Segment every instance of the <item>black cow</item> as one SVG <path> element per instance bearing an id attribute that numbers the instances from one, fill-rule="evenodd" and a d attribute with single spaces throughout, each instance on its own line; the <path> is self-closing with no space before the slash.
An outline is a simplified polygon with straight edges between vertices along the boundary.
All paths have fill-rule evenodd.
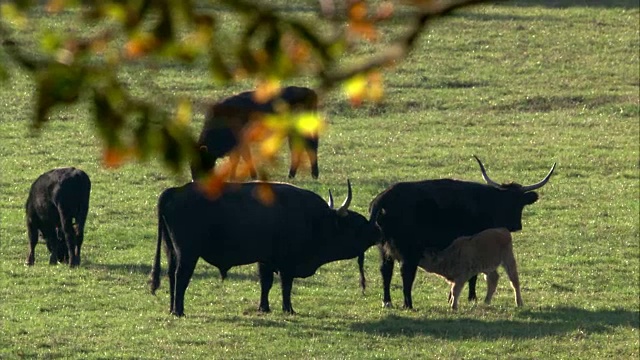
<path id="1" fill-rule="evenodd" d="M 47 247 L 51 254 L 49 264 L 55 264 L 59 262 L 67 263 L 72 267 L 80 265 L 80 253 L 84 235 L 84 228 L 88 212 L 91 184 L 89 177 L 84 171 L 71 167 L 53 169 L 39 176 L 32 185 L 29 194 L 26 204 L 26 218 L 29 243 L 29 251 L 26 262 L 30 266 L 34 264 L 35 258 L 34 250 L 39 238 L 40 233 L 45 240 Z"/>
<path id="2" fill-rule="evenodd" d="M 475 234 L 489 228 L 505 227 L 511 232 L 522 230 L 522 212 L 524 207 L 537 201 L 539 195 L 533 191 L 545 185 L 550 178 L 555 168 L 555 163 L 544 179 L 537 184 L 526 186 L 514 183 L 498 184 L 489 178 L 481 161 L 475 155 L 486 184 L 448 179 L 396 183 L 378 195 L 370 204 L 370 221 L 381 227 L 383 239 L 380 246 L 382 262 L 380 269 L 383 280 L 383 302 L 386 308 L 391 306 L 390 287 L 394 263 L 394 259 L 401 262 L 401 273 L 403 282 L 404 308 L 413 309 L 411 291 L 419 262 L 425 251 L 437 252 L 447 247 L 456 238 Z M 477 275 L 469 280 L 469 300 L 476 300 L 475 286 Z"/>
<path id="3" fill-rule="evenodd" d="M 218 197 L 212 198 L 203 192 L 196 181 L 180 187 L 166 189 L 160 196 L 158 202 L 158 238 L 156 254 L 150 277 L 151 292 L 155 293 L 160 284 L 160 249 L 163 242 L 168 260 L 168 272 L 170 287 L 170 313 L 181 317 L 184 313 L 184 295 L 199 257 L 218 268 L 223 278 L 231 267 L 258 262 L 261 291 L 259 311 L 270 312 L 268 295 L 273 283 L 274 272 L 279 273 L 281 279 L 283 312 L 294 313 L 290 298 L 294 278 L 305 278 L 311 276 L 321 265 L 337 260 L 354 258 L 379 241 L 379 230 L 363 216 L 348 209 L 352 196 L 350 183 L 346 200 L 338 209 L 334 209 L 315 193 L 288 184 L 270 182 L 228 183 Z M 259 193 L 273 195 L 271 204 L 260 199 Z"/>
<path id="4" fill-rule="evenodd" d="M 307 111 L 316 112 L 318 107 L 318 96 L 314 90 L 304 87 L 289 86 L 282 89 L 280 95 L 266 102 L 256 102 L 254 91 L 248 91 L 227 98 L 210 106 L 205 115 L 205 121 L 198 142 L 198 155 L 191 165 L 192 178 L 195 180 L 205 174 L 214 167 L 217 160 L 235 149 L 239 155 L 232 159 L 235 165 L 239 161 L 239 157 L 243 157 L 250 167 L 251 177 L 255 179 L 257 175 L 252 160 L 249 147 L 236 148 L 244 130 L 251 121 L 260 120 L 258 115 L 269 114 L 285 111 L 283 107 L 291 111 Z M 301 138 L 289 136 L 289 145 L 291 156 L 289 178 L 294 178 L 300 163 L 302 153 L 299 149 L 304 149 L 309 158 L 312 178 L 318 178 L 319 172 L 317 158 L 319 139 L 317 134 Z"/>

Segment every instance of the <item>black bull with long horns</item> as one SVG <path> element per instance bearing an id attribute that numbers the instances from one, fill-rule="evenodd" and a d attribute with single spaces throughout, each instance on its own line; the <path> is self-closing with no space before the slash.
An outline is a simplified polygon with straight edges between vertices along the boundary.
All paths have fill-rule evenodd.
<path id="1" fill-rule="evenodd" d="M 418 265 L 425 250 L 436 251 L 444 249 L 460 236 L 469 236 L 489 228 L 505 227 L 512 232 L 522 230 L 522 214 L 524 207 L 537 201 L 539 195 L 533 191 L 540 188 L 548 182 L 555 168 L 555 162 L 546 177 L 536 184 L 525 186 L 516 183 L 500 184 L 490 179 L 481 161 L 475 155 L 486 184 L 448 179 L 443 179 L 396 183 L 379 194 L 370 204 L 370 222 L 377 224 L 382 231 L 383 239 L 379 247 L 382 261 L 380 269 L 383 281 L 383 303 L 385 307 L 391 307 L 390 285 L 395 260 L 401 261 L 401 271 L 405 308 L 413 308 L 411 291 Z M 469 279 L 469 300 L 476 300 L 475 286 L 477 275 Z M 363 258 L 363 254 L 357 259 L 361 265 Z"/>
<path id="2" fill-rule="evenodd" d="M 309 277 L 322 265 L 333 261 L 354 258 L 379 241 L 381 232 L 363 216 L 348 209 L 352 198 L 351 186 L 348 181 L 348 194 L 342 205 L 335 210 L 331 199 L 328 205 L 318 194 L 284 183 L 251 182 L 247 183 L 229 183 L 218 197 L 212 198 L 203 192 L 196 181 L 180 187 L 167 189 L 160 196 L 158 202 L 158 241 L 150 282 L 152 294 L 160 285 L 160 248 L 164 242 L 168 263 L 168 272 L 170 287 L 170 312 L 178 316 L 184 315 L 184 295 L 199 258 L 217 267 L 224 278 L 231 267 L 257 262 L 261 287 L 259 311 L 270 312 L 268 296 L 276 271 L 280 275 L 282 291 L 282 310 L 294 314 L 290 299 L 293 279 Z M 259 192 L 270 192 L 272 196 L 270 203 L 260 199 Z"/>

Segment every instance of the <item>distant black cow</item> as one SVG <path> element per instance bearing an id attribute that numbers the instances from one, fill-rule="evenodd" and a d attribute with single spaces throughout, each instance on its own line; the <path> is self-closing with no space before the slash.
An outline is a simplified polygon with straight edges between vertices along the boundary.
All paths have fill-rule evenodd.
<path id="1" fill-rule="evenodd" d="M 488 185 L 473 182 L 445 179 L 396 183 L 378 195 L 370 204 L 370 222 L 378 224 L 383 234 L 381 249 L 382 264 L 380 269 L 383 280 L 383 304 L 391 307 L 390 286 L 395 259 L 401 262 L 401 273 L 403 282 L 404 308 L 413 308 L 411 292 L 418 265 L 425 251 L 441 251 L 452 243 L 457 237 L 473 235 L 489 228 L 505 227 L 511 232 L 522 230 L 522 213 L 524 206 L 534 203 L 538 198 L 538 194 L 533 191 L 545 185 L 550 178 L 555 168 L 555 163 L 543 181 L 533 185 L 523 186 L 515 183 L 499 184 L 489 178 L 481 161 L 476 157 L 484 179 Z M 469 300 L 476 300 L 475 285 L 477 276 L 473 276 L 469 281 Z"/>
<path id="2" fill-rule="evenodd" d="M 231 160 L 236 164 L 240 157 L 244 158 L 250 166 L 251 177 L 255 179 L 257 174 L 253 164 L 250 149 L 246 147 L 236 148 L 243 133 L 249 123 L 257 119 L 257 115 L 270 114 L 282 111 L 282 105 L 290 111 L 307 111 L 316 112 L 318 107 L 318 96 L 314 90 L 304 87 L 289 86 L 282 89 L 280 94 L 269 101 L 263 103 L 255 101 L 255 91 L 248 91 L 229 97 L 210 106 L 205 115 L 205 121 L 197 143 L 199 155 L 191 164 L 192 179 L 196 179 L 215 167 L 216 161 L 236 149 L 239 156 Z M 304 149 L 309 158 L 313 178 L 317 178 L 319 174 L 317 155 L 319 139 L 316 133 L 315 135 L 299 138 L 289 137 L 289 144 L 291 155 L 289 178 L 294 178 L 301 160 L 301 153 L 300 149 Z"/>
<path id="3" fill-rule="evenodd" d="M 50 264 L 61 262 L 67 263 L 72 267 L 80 264 L 80 253 L 84 235 L 84 228 L 88 212 L 91 184 L 89 177 L 84 171 L 70 167 L 50 170 L 38 177 L 31 187 L 26 204 L 26 218 L 29 243 L 29 252 L 26 261 L 27 265 L 33 265 L 35 260 L 34 250 L 39 238 L 39 233 L 43 237 L 50 252 Z"/>
<path id="4" fill-rule="evenodd" d="M 170 287 L 170 313 L 181 317 L 184 313 L 184 295 L 199 257 L 217 267 L 224 278 L 231 267 L 257 262 L 261 284 L 260 311 L 270 312 L 268 295 L 273 283 L 274 272 L 279 273 L 282 287 L 282 310 L 294 314 L 290 298 L 294 278 L 305 278 L 313 275 L 321 265 L 338 260 L 353 258 L 363 252 L 379 240 L 379 230 L 367 221 L 365 217 L 348 209 L 352 198 L 351 186 L 348 182 L 348 197 L 338 209 L 334 209 L 315 193 L 284 183 L 251 182 L 247 183 L 228 183 L 218 198 L 209 198 L 195 181 L 180 187 L 167 189 L 160 196 L 158 202 L 158 241 L 150 282 L 152 294 L 160 285 L 160 248 L 164 242 L 168 263 L 168 272 Z M 272 194 L 273 198 L 271 204 L 257 198 L 260 192 Z"/>

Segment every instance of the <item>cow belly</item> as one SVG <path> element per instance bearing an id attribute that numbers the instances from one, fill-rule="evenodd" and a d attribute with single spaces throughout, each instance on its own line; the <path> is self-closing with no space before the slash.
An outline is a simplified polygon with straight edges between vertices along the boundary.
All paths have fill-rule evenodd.
<path id="1" fill-rule="evenodd" d="M 226 251 L 223 253 L 212 253 L 202 254 L 200 257 L 208 263 L 219 268 L 225 268 L 227 269 L 232 267 L 237 266 L 245 265 L 263 261 L 264 256 L 257 256 L 259 255 L 254 253 L 240 252 L 236 252 Z"/>
<path id="2" fill-rule="evenodd" d="M 201 249 L 200 257 L 210 264 L 222 268 L 230 268 L 230 267 L 250 264 L 258 262 L 268 262 L 272 257 L 271 247 L 264 243 L 251 242 L 240 238 L 233 238 L 220 244 L 212 244 L 212 246 Z"/>

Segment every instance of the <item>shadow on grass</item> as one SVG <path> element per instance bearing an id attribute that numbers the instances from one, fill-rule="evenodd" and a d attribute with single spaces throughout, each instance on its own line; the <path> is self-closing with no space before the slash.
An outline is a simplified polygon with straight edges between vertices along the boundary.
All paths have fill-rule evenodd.
<path id="1" fill-rule="evenodd" d="M 143 264 L 129 264 L 125 263 L 119 264 L 100 264 L 87 262 L 82 265 L 92 270 L 103 271 L 110 274 L 137 274 L 148 275 L 151 271 L 151 265 Z M 253 281 L 255 282 L 259 280 L 258 274 L 234 273 L 232 270 L 227 273 L 227 278 L 223 281 Z M 208 279 L 216 277 L 221 279 L 219 273 L 215 267 L 212 266 L 204 271 L 200 271 L 196 270 L 191 279 Z M 166 266 L 162 266 L 162 272 L 163 280 L 164 282 L 167 272 Z"/>
<path id="2" fill-rule="evenodd" d="M 574 96 L 553 96 L 549 97 L 543 96 L 529 96 L 508 104 L 493 106 L 490 110 L 527 112 L 547 112 L 566 109 L 592 109 L 602 106 L 623 103 L 632 103 L 635 99 L 630 96 L 617 96 L 605 95 L 585 97 L 580 95 Z"/>
<path id="3" fill-rule="evenodd" d="M 508 320 L 488 321 L 466 318 L 416 319 L 394 315 L 390 315 L 385 319 L 373 322 L 358 323 L 351 325 L 352 330 L 379 335 L 394 336 L 430 336 L 446 339 L 461 340 L 473 338 L 480 338 L 486 340 L 495 340 L 503 338 L 528 339 L 574 333 L 578 334 L 601 333 L 609 331 L 613 328 L 618 327 L 639 328 L 640 316 L 638 312 L 623 310 L 608 310 L 590 311 L 582 309 L 569 307 L 561 308 L 544 308 L 540 310 L 530 310 L 522 311 L 515 316 L 523 320 Z"/>

